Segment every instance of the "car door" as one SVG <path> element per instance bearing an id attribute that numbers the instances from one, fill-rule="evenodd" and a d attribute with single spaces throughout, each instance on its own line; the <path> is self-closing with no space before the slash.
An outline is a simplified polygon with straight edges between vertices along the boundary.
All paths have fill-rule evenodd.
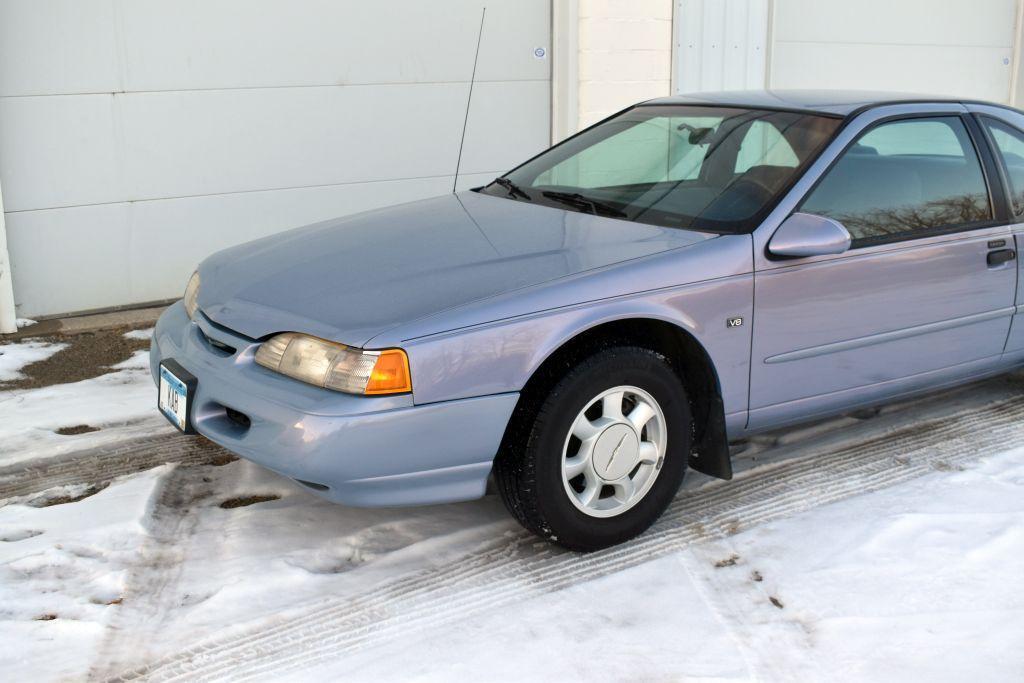
<path id="1" fill-rule="evenodd" d="M 876 121 L 857 134 L 795 208 L 842 222 L 853 238 L 851 248 L 843 254 L 782 260 L 763 259 L 756 273 L 749 426 L 753 429 L 782 424 L 867 403 L 969 375 L 997 363 L 1005 345 L 1014 307 L 1016 264 L 988 256 L 1013 245 L 1000 185 L 992 192 L 988 183 L 997 181 L 992 158 L 973 119 L 958 105 L 931 115 L 914 114 Z"/>
<path id="2" fill-rule="evenodd" d="M 986 105 L 972 105 L 971 109 L 978 112 L 980 122 L 987 133 L 999 165 L 1009 198 L 1009 207 L 1012 217 L 1014 235 L 1018 254 L 1024 247 L 1024 115 L 1014 110 Z M 1018 258 L 1017 312 L 1014 317 L 1004 354 L 1004 360 L 1011 361 L 1024 357 L 1024 260 Z"/>

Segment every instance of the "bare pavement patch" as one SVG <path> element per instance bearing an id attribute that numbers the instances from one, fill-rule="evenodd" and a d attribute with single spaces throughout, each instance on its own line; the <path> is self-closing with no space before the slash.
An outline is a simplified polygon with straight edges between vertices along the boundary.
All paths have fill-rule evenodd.
<path id="1" fill-rule="evenodd" d="M 148 348 L 150 343 L 148 339 L 128 335 L 132 328 L 121 328 L 82 333 L 77 335 L 34 338 L 33 342 L 60 345 L 62 348 L 46 358 L 28 364 L 20 369 L 21 377 L 10 381 L 0 381 L 0 391 L 38 388 L 81 381 L 116 371 L 115 366 L 128 360 L 137 351 Z M 0 345 L 1 354 L 6 345 Z"/>
<path id="2" fill-rule="evenodd" d="M 223 465 L 237 460 L 235 456 L 204 438 L 171 433 L 163 433 L 156 436 L 132 439 L 113 444 L 86 449 L 43 460 L 0 467 L 0 501 L 7 499 L 22 499 L 54 488 L 81 485 L 97 486 L 109 484 L 113 479 L 169 463 L 189 465 Z"/>

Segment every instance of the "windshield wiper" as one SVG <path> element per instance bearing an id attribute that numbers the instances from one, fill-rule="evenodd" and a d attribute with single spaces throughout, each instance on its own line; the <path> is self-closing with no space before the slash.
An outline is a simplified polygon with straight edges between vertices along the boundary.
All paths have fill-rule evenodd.
<path id="1" fill-rule="evenodd" d="M 628 215 L 620 210 L 610 205 L 574 192 L 546 191 L 541 193 L 546 197 L 564 204 L 583 209 L 589 209 L 589 212 L 595 215 L 602 214 L 611 217 L 624 218 Z"/>
<path id="2" fill-rule="evenodd" d="M 509 195 L 520 197 L 528 201 L 532 201 L 532 197 L 510 179 L 504 177 L 500 177 L 492 181 L 508 191 Z"/>

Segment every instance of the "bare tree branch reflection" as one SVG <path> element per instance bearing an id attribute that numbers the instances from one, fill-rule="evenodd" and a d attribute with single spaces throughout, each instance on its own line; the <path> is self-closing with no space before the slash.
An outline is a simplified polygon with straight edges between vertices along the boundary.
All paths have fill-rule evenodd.
<path id="1" fill-rule="evenodd" d="M 829 214 L 833 218 L 841 222 L 850 232 L 854 239 L 870 238 L 980 222 L 992 218 L 987 196 L 977 193 L 946 197 L 915 205 L 874 209 L 869 211 Z"/>

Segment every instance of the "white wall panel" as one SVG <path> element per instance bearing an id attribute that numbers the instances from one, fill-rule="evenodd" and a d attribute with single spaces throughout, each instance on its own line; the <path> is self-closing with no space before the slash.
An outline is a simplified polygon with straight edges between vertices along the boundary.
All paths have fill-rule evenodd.
<path id="1" fill-rule="evenodd" d="M 16 307 L 21 312 L 27 304 L 32 311 L 49 312 L 73 311 L 97 308 L 97 302 L 129 302 L 130 284 L 129 254 L 132 239 L 128 204 L 106 204 L 102 205 L 36 212 L 7 213 L 6 220 Z"/>
<path id="2" fill-rule="evenodd" d="M 199 195 L 442 175 L 454 172 L 469 85 L 456 83 L 373 87 L 231 90 L 80 96 L 64 102 L 54 97 L 0 99 L 0 161 L 9 211 Z M 463 159 L 466 172 L 507 168 L 547 147 L 542 132 L 550 114 L 548 81 L 476 84 Z"/>
<path id="3" fill-rule="evenodd" d="M 513 83 L 477 83 L 474 90 L 461 165 L 462 172 L 472 173 L 509 170 L 549 147 L 548 140 L 538 138 L 536 131 L 550 124 L 550 81 L 529 81 Z"/>
<path id="4" fill-rule="evenodd" d="M 1017 0 L 859 0 L 852 2 L 837 0 L 776 0 L 775 22 L 773 28 L 775 39 L 781 42 L 794 41 L 809 41 L 827 43 L 866 43 L 908 45 L 954 46 L 958 45 L 997 46 L 1012 45 Z"/>
<path id="5" fill-rule="evenodd" d="M 0 98 L 0 172 L 3 178 L 8 212 L 102 203 L 442 175 L 454 173 L 469 84 L 435 84 L 316 88 L 159 92 L 107 95 Z M 467 172 L 505 168 L 547 146 L 550 88 L 549 81 L 519 81 L 500 83 L 476 83 L 463 160 Z"/>
<path id="6" fill-rule="evenodd" d="M 966 47 L 834 44 L 776 44 L 773 56 L 773 88 L 811 88 L 836 87 L 955 96 L 1005 102 L 1009 98 L 1010 68 L 1001 63 L 1008 50 L 988 47 Z"/>
<path id="7" fill-rule="evenodd" d="M 550 48 L 550 0 L 468 0 L 367 2 L 363 0 L 129 0 L 2 0 L 0 31 L 0 96 L 105 92 L 460 81 L 470 79 L 482 7 L 488 6 L 478 77 L 484 80 L 525 80 L 549 78 L 549 61 L 534 57 L 534 47 Z"/>
<path id="8" fill-rule="evenodd" d="M 38 316 L 175 297 L 195 263 L 216 249 L 304 223 L 451 191 L 483 5 L 488 9 L 458 187 L 476 186 L 547 146 L 550 131 L 550 0 L 391 0 L 381 3 L 347 0 L 0 0 L 0 166 L 19 314 Z"/>
<path id="9" fill-rule="evenodd" d="M 757 89 L 765 87 L 768 26 L 768 0 L 676 0 L 676 93 L 736 89 Z"/>
<path id="10" fill-rule="evenodd" d="M 40 97 L 0 97 L 0 178 L 4 187 L 5 210 L 9 212 L 45 207 L 78 205 L 117 201 L 127 198 L 123 178 L 123 148 L 119 131 L 119 95 L 59 95 Z"/>
<path id="11" fill-rule="evenodd" d="M 111 92 L 120 89 L 121 80 L 117 54 L 118 44 L 113 0 L 0 0 L 0 96 L 62 93 Z"/>
<path id="12" fill-rule="evenodd" d="M 124 97 L 125 164 L 130 178 L 132 199 L 147 199 L 439 175 L 454 172 L 468 84 L 427 84 L 413 85 L 201 91 L 135 94 Z"/>
<path id="13" fill-rule="evenodd" d="M 491 0 L 479 0 L 479 5 L 487 5 L 486 21 L 482 38 L 477 75 L 478 81 L 542 80 L 551 81 L 551 0 L 519 0 L 495 2 Z M 538 58 L 534 52 L 537 47 L 545 49 L 544 58 Z M 470 52 L 460 51 L 460 59 L 465 63 Z M 440 2 L 426 3 L 436 9 Z"/>
<path id="14" fill-rule="evenodd" d="M 400 0 L 377 3 L 354 0 L 304 0 L 296 3 L 277 0 L 177 0 L 134 0 L 122 6 L 129 90 L 169 90 L 307 85 L 336 85 L 469 79 L 479 20 L 480 1 L 454 0 L 442 4 L 452 10 L 445 21 L 438 21 L 439 4 Z"/>
<path id="15" fill-rule="evenodd" d="M 770 83 L 773 88 L 841 88 L 914 92 L 1008 101 L 1010 94 L 1017 1 L 1011 0 L 864 0 L 854 3 L 829 0 L 775 0 Z"/>

